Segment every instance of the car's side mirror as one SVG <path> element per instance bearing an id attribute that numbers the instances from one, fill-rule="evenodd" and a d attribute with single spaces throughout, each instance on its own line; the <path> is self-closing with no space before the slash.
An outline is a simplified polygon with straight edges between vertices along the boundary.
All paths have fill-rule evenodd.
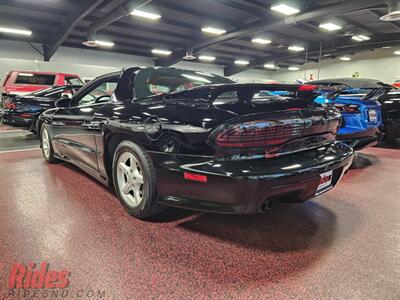
<path id="1" fill-rule="evenodd" d="M 72 103 L 71 99 L 70 98 L 66 98 L 62 97 L 62 98 L 56 101 L 55 106 L 58 107 L 70 107 Z"/>

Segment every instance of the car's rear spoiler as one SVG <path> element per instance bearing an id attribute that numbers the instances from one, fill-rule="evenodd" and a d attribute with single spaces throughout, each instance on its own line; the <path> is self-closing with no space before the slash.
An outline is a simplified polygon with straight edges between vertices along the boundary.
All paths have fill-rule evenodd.
<path id="1" fill-rule="evenodd" d="M 207 85 L 193 88 L 183 91 L 177 92 L 173 92 L 169 95 L 173 98 L 181 96 L 188 98 L 192 97 L 206 99 L 212 102 L 219 96 L 227 92 L 236 92 L 237 98 L 243 102 L 250 102 L 253 98 L 255 94 L 261 91 L 268 91 L 272 92 L 281 91 L 285 91 L 291 93 L 292 97 L 305 100 L 312 101 L 318 96 L 318 86 L 305 84 L 304 85 L 290 84 L 269 84 L 249 83 L 243 84 L 235 83 L 233 84 L 223 84 Z"/>

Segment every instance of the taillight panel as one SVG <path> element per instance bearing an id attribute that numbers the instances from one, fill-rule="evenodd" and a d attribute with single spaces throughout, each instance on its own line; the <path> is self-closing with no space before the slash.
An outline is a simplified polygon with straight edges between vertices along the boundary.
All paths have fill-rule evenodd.
<path id="1" fill-rule="evenodd" d="M 350 113 L 360 113 L 359 106 L 360 105 L 352 104 L 335 104 L 332 106 L 341 112 Z"/>
<path id="2" fill-rule="evenodd" d="M 340 116 L 337 112 L 330 116 L 326 115 L 316 115 L 307 117 L 286 119 L 282 118 L 268 119 L 244 120 L 241 122 L 229 123 L 218 127 L 209 135 L 208 142 L 212 147 L 223 149 L 234 149 L 275 148 L 285 144 L 289 144 L 296 140 L 300 139 L 304 137 L 321 135 L 327 133 L 335 135 L 339 127 Z"/>
<path id="3" fill-rule="evenodd" d="M 16 103 L 14 103 L 11 99 L 7 98 L 5 99 L 3 99 L 3 109 L 8 110 L 15 110 L 17 107 Z"/>

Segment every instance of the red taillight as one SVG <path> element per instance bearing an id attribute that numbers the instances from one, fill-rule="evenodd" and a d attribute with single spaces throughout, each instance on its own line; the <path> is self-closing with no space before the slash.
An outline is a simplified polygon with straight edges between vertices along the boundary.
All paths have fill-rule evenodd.
<path id="1" fill-rule="evenodd" d="M 23 113 L 18 115 L 21 117 L 24 118 L 30 118 L 32 115 L 28 113 Z"/>
<path id="2" fill-rule="evenodd" d="M 317 89 L 317 85 L 315 85 L 303 84 L 305 85 L 301 85 L 298 89 L 298 91 L 313 91 Z"/>
<path id="3" fill-rule="evenodd" d="M 206 183 L 207 181 L 207 177 L 206 175 L 202 175 L 188 172 L 184 172 L 184 179 L 194 181 Z"/>
<path id="4" fill-rule="evenodd" d="M 3 108 L 6 109 L 11 110 L 15 110 L 17 107 L 15 103 L 10 100 L 6 100 L 4 101 L 3 102 Z"/>
<path id="5" fill-rule="evenodd" d="M 333 106 L 341 112 L 352 113 L 360 113 L 359 108 L 359 106 L 357 105 L 349 104 L 351 105 L 341 104 L 336 104 Z"/>
<path id="6" fill-rule="evenodd" d="M 215 145 L 220 148 L 246 148 L 263 147 L 283 144 L 290 139 L 301 136 L 303 124 L 277 124 L 273 121 L 269 121 L 259 120 L 260 121 L 255 121 L 234 125 L 227 129 L 217 134 L 215 140 Z"/>

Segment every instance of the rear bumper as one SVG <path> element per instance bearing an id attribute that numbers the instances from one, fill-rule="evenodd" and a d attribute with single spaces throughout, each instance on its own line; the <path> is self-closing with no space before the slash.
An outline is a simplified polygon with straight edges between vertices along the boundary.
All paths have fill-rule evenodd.
<path id="1" fill-rule="evenodd" d="M 349 134 L 338 135 L 338 139 L 343 142 L 351 146 L 355 151 L 360 150 L 367 147 L 374 146 L 382 139 L 384 135 L 380 132 L 379 128 L 369 128 L 369 129 Z"/>
<path id="2" fill-rule="evenodd" d="M 30 126 L 36 115 L 30 114 L 29 118 L 28 116 L 21 117 L 20 114 L 25 114 L 21 112 L 16 113 L 6 112 L 1 112 L 0 115 L 1 121 L 6 124 L 12 125 L 23 126 Z"/>
<path id="3" fill-rule="evenodd" d="M 321 178 L 320 174 L 332 170 L 332 185 L 326 189 L 334 187 L 351 164 L 353 159 L 353 151 L 349 146 L 337 142 L 329 146 L 272 159 L 263 159 L 240 161 L 218 161 L 208 157 L 199 157 L 180 155 L 173 155 L 156 152 L 151 153 L 157 172 L 157 181 L 158 191 L 160 195 L 159 202 L 166 205 L 203 211 L 237 214 L 257 213 L 263 211 L 271 201 L 282 200 L 297 202 L 305 201 L 326 190 L 317 191 Z M 184 179 L 184 172 L 188 172 L 207 176 L 207 182 L 197 182 Z"/>

